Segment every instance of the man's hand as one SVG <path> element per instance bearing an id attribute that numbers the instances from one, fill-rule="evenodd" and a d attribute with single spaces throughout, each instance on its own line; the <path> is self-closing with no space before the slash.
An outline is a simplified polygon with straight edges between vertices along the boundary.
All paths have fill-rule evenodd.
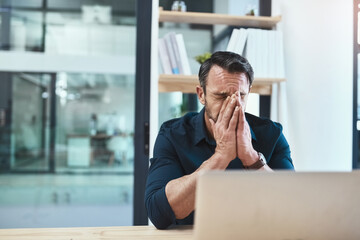
<path id="1" fill-rule="evenodd" d="M 220 111 L 216 122 L 213 121 L 213 119 L 209 119 L 212 128 L 213 136 L 216 142 L 216 146 L 215 153 L 219 154 L 226 162 L 227 160 L 227 166 L 234 158 L 235 160 L 237 152 L 236 147 L 236 127 L 238 122 L 240 110 L 236 103 L 237 102 L 235 93 L 231 97 L 227 97 L 222 106 Z"/>
<path id="2" fill-rule="evenodd" d="M 195 200 L 195 191 L 197 178 L 202 171 L 213 170 L 222 170 L 226 169 L 230 162 L 236 158 L 236 130 L 240 109 L 236 102 L 236 95 L 235 94 L 226 99 L 223 103 L 216 122 L 212 119 L 209 119 L 211 125 L 213 136 L 216 142 L 216 146 L 215 153 L 208 160 L 204 161 L 200 167 L 194 172 L 177 179 L 172 180 L 168 182 L 165 188 L 166 197 L 177 219 L 182 219 L 186 217 L 194 210 Z"/>
<path id="3" fill-rule="evenodd" d="M 237 157 L 242 161 L 243 165 L 248 166 L 252 165 L 254 163 L 258 160 L 258 154 L 253 148 L 252 144 L 252 140 L 250 128 L 246 120 L 245 115 L 244 109 L 242 105 L 238 103 L 240 108 L 238 116 L 238 120 L 236 132 L 237 150 Z"/>

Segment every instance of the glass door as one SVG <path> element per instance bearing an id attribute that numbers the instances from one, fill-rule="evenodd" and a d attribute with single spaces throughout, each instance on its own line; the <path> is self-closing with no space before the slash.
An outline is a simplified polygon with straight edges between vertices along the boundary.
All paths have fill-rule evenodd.
<path id="1" fill-rule="evenodd" d="M 149 112 L 149 103 L 135 107 L 137 84 L 136 68 L 137 40 L 139 32 L 137 28 L 136 0 L 123 1 L 107 0 L 38 0 L 33 1 L 1 1 L 0 58 L 8 59 L 0 68 L 0 171 L 8 173 L 0 176 L 0 216 L 18 216 L 0 220 L 0 228 L 25 227 L 67 227 L 129 225 L 147 220 L 144 215 L 142 190 L 134 191 L 136 181 L 144 182 L 145 174 L 136 174 L 136 147 L 143 151 L 143 146 L 135 146 L 136 130 L 139 136 L 145 136 L 142 122 L 136 126 L 136 111 Z M 141 65 L 151 65 L 148 60 Z M 141 216 L 137 218 L 136 211 L 140 211 Z"/>
<path id="2" fill-rule="evenodd" d="M 50 78 L 48 74 L 10 73 L 10 80 L 12 84 L 11 128 L 10 169 L 17 171 L 49 171 L 49 151 L 48 144 L 49 138 L 48 133 L 49 119 L 48 102 Z"/>

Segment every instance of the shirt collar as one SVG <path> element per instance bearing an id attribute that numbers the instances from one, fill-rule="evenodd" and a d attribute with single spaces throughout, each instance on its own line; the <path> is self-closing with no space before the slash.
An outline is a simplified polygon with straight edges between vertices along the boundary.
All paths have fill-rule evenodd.
<path id="1" fill-rule="evenodd" d="M 208 143 L 211 143 L 211 139 L 209 138 L 205 122 L 204 113 L 205 115 L 205 106 L 199 113 L 196 118 L 195 121 L 196 121 L 195 124 L 196 128 L 195 129 L 195 145 L 196 145 L 201 141 L 205 139 Z"/>
<path id="2" fill-rule="evenodd" d="M 251 134 L 252 140 L 257 141 L 257 139 L 253 130 L 252 127 L 251 127 L 249 122 L 247 118 L 246 119 L 249 124 L 249 126 Z M 245 113 L 245 118 L 247 116 Z"/>
<path id="3" fill-rule="evenodd" d="M 196 117 L 195 122 L 195 127 L 196 125 L 195 132 L 195 145 L 196 145 L 201 141 L 205 139 L 209 144 L 216 144 L 214 140 L 209 137 L 206 126 L 204 117 L 205 111 L 205 106 L 199 113 Z M 252 139 L 255 141 L 257 140 L 254 132 L 252 128 L 249 123 L 249 125 Z M 247 116 L 246 114 L 245 116 L 248 122 Z"/>

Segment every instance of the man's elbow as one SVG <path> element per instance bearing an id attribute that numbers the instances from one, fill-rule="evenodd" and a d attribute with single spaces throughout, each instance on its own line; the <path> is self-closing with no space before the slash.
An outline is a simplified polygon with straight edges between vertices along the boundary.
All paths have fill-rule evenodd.
<path id="1" fill-rule="evenodd" d="M 162 229 L 160 230 L 167 229 L 170 225 L 174 224 L 173 223 L 168 217 L 161 213 L 161 211 L 156 207 L 156 203 L 153 202 L 154 200 L 150 198 L 148 199 L 147 199 L 145 203 L 147 211 L 148 216 L 150 220 L 157 229 Z"/>
<path id="2" fill-rule="evenodd" d="M 156 228 L 160 230 L 164 230 L 168 228 L 171 224 L 171 223 L 166 222 L 157 220 L 158 219 L 154 219 L 152 220 L 150 219 L 153 224 Z"/>

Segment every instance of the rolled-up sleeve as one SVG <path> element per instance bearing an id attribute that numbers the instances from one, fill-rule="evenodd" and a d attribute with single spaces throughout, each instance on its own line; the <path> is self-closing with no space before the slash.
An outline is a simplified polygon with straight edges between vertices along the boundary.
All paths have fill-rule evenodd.
<path id="1" fill-rule="evenodd" d="M 156 228 L 160 229 L 164 229 L 175 223 L 175 215 L 167 199 L 165 191 L 165 187 L 168 182 L 172 180 L 183 176 L 184 174 L 175 150 L 172 144 L 165 135 L 164 131 L 161 130 L 156 140 L 154 148 L 154 157 L 150 161 L 151 165 L 150 166 L 146 184 L 145 199 L 145 204 L 149 218 Z"/>

